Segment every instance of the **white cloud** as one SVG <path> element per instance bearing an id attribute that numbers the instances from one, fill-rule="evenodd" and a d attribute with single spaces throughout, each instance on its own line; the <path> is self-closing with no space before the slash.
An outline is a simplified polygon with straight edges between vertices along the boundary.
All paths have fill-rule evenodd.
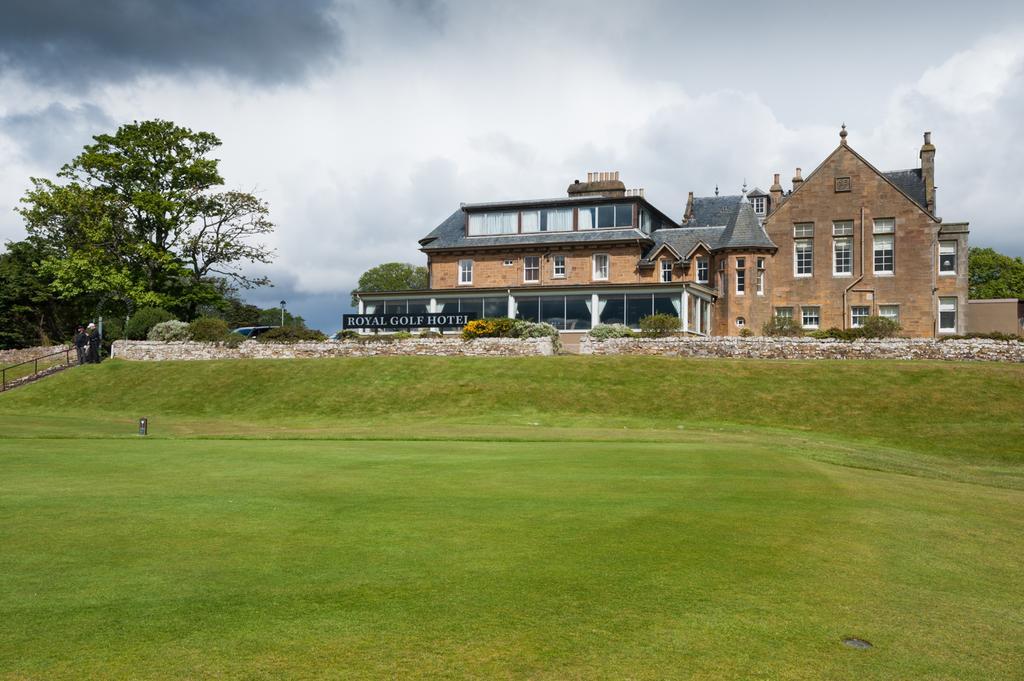
<path id="1" fill-rule="evenodd" d="M 648 197 L 673 218 L 681 215 L 687 191 L 736 193 L 743 181 L 767 189 L 774 171 L 788 180 L 797 165 L 807 173 L 836 146 L 839 122 L 850 124 L 850 143 L 882 169 L 915 167 L 921 131 L 935 131 L 940 215 L 972 221 L 972 241 L 1024 254 L 1024 232 L 1017 226 L 1024 204 L 1016 187 L 1016 146 L 1023 132 L 1021 71 L 1024 55 L 1019 33 L 994 36 L 953 55 L 896 91 L 864 92 L 834 104 L 834 120 L 794 123 L 744 82 L 766 84 L 759 79 L 723 79 L 717 87 L 690 89 L 664 75 L 670 69 L 644 70 L 644 60 L 673 63 L 675 46 L 645 44 L 651 13 L 639 10 L 614 23 L 557 10 L 541 25 L 531 13 L 462 8 L 457 12 L 428 4 L 421 18 L 395 24 L 395 9 L 377 12 L 364 8 L 346 15 L 349 62 L 290 87 L 258 88 L 248 81 L 232 85 L 219 78 L 185 80 L 168 75 L 91 90 L 87 99 L 115 123 L 158 116 L 221 136 L 222 173 L 230 186 L 256 190 L 270 203 L 278 231 L 273 241 L 280 258 L 268 271 L 283 287 L 260 295 L 267 299 L 347 292 L 364 269 L 386 260 L 424 261 L 415 242 L 464 202 L 562 195 L 568 183 L 591 170 L 620 170 L 627 185 L 646 187 Z M 20 238 L 22 228 L 12 211 L 31 174 L 54 173 L 57 168 L 25 156 L 26 143 L 0 127 L 0 238 Z M 5 79 L 0 116 L 29 113 L 59 102 L 63 111 L 99 114 L 77 98 Z M 568 23 L 598 47 L 588 50 L 565 37 Z M 627 59 L 601 43 L 644 46 Z M 381 40 L 391 25 L 402 40 Z M 679 62 L 681 72 L 699 67 Z M 858 117 L 880 123 L 857 125 Z"/>

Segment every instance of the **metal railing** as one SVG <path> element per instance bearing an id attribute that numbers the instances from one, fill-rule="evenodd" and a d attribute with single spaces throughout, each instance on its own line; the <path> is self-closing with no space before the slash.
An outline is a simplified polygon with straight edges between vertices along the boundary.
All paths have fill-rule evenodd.
<path id="1" fill-rule="evenodd" d="M 26 378 L 35 376 L 40 373 L 39 365 L 40 361 L 53 357 L 64 355 L 64 365 L 68 366 L 72 365 L 70 352 L 74 349 L 70 347 L 69 348 L 45 355 L 40 356 L 15 364 L 3 367 L 0 371 L 0 392 L 8 390 L 8 373 L 23 366 L 32 365 L 32 372 L 17 376 L 11 379 L 12 384 L 16 381 Z M 43 369 L 44 371 L 60 364 L 59 362 L 52 362 L 44 365 Z"/>

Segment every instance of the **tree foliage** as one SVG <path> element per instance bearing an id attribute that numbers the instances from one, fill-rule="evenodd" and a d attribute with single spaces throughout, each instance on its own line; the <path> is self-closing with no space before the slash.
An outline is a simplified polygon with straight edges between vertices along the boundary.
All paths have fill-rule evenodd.
<path id="1" fill-rule="evenodd" d="M 385 291 L 398 291 L 424 289 L 428 288 L 428 269 L 424 266 L 418 266 L 407 263 L 391 262 L 379 265 L 368 270 L 359 277 L 357 290 L 352 291 L 351 299 L 352 305 L 356 305 L 358 301 L 357 293 L 362 292 Z"/>
<path id="2" fill-rule="evenodd" d="M 48 244 L 52 252 L 38 265 L 54 294 L 65 300 L 92 296 L 126 312 L 143 305 L 157 305 L 191 318 L 198 306 L 220 300 L 214 277 L 226 278 L 245 288 L 269 283 L 263 277 L 248 277 L 241 269 L 244 264 L 271 262 L 272 250 L 254 240 L 273 232 L 267 204 L 250 193 L 214 190 L 223 183 L 217 159 L 209 157 L 221 142 L 213 133 L 195 132 L 167 121 L 155 120 L 122 125 L 114 134 L 100 134 L 57 173 L 58 182 L 34 177 L 20 209 L 30 236 Z"/>
<path id="3" fill-rule="evenodd" d="M 1001 254 L 991 248 L 981 248 L 971 247 L 969 251 L 969 267 L 968 271 L 969 287 L 969 298 L 974 299 L 1013 298 L 1024 298 L 1024 260 L 1020 257 L 1012 257 Z"/>

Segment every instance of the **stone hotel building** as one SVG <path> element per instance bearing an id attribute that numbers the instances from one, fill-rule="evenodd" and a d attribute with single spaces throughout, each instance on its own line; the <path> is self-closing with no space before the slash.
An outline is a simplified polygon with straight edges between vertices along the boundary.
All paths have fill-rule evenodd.
<path id="1" fill-rule="evenodd" d="M 681 330 L 698 335 L 738 335 L 747 327 L 757 333 L 772 316 L 794 317 L 805 329 L 858 327 L 872 314 L 897 319 L 907 336 L 926 337 L 966 332 L 968 223 L 943 221 L 936 212 L 935 148 L 926 132 L 917 168 L 881 172 L 847 144 L 845 125 L 837 148 L 806 178 L 797 167 L 790 191 L 783 190 L 777 173 L 767 193 L 756 188 L 738 195 L 695 197 L 691 191 L 678 221 L 647 201 L 642 190 L 628 190 L 616 173 L 593 173 L 569 185 L 566 196 L 547 199 L 464 204 L 419 242 L 428 262 L 429 290 L 361 293 L 358 312 L 380 314 L 463 313 L 473 318 L 502 316 L 551 323 L 565 334 L 584 333 L 596 324 L 622 323 L 637 329 L 642 318 L 656 312 L 677 316 Z"/>

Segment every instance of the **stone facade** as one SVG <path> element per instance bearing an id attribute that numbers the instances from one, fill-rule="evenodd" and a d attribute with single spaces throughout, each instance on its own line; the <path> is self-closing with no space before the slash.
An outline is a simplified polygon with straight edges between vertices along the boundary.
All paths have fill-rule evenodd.
<path id="1" fill-rule="evenodd" d="M 484 338 L 464 341 L 460 338 L 414 338 L 388 341 L 333 341 L 278 344 L 247 341 L 234 348 L 220 344 L 192 342 L 114 341 L 112 357 L 127 360 L 150 361 L 245 359 L 274 359 L 385 356 L 541 356 L 554 354 L 555 349 L 551 338 L 514 339 L 510 338 Z"/>
<path id="2" fill-rule="evenodd" d="M 602 316 L 597 299 L 627 294 L 630 289 L 656 294 L 656 288 L 682 295 L 679 307 L 688 309 L 687 296 L 713 306 L 709 327 L 692 330 L 679 312 L 681 330 L 735 337 L 748 328 L 757 332 L 777 314 L 787 312 L 806 329 L 858 327 L 868 315 L 896 317 L 906 335 L 920 338 L 967 332 L 967 223 L 944 223 L 935 211 L 935 148 L 926 132 L 918 168 L 880 172 L 847 144 L 845 125 L 837 148 L 805 179 L 798 167 L 790 193 L 784 193 L 777 173 L 768 193 L 757 189 L 738 195 L 690 196 L 678 223 L 645 200 L 642 190 L 626 190 L 616 173 L 590 173 L 587 183 L 573 182 L 566 198 L 463 205 L 419 242 L 429 267 L 429 289 L 407 296 L 422 308 L 460 297 L 510 295 L 506 313 L 550 323 L 562 330 L 579 329 L 580 317 L 570 327 L 552 301 L 550 314 L 533 304 L 517 307 L 516 298 L 590 294 L 595 296 L 588 325 L 616 322 L 613 310 Z M 366 292 L 359 303 L 377 306 L 391 297 L 400 310 L 405 292 Z M 608 277 L 595 278 L 595 255 L 608 255 Z M 460 284 L 460 261 L 472 263 L 472 280 Z M 537 277 L 526 280 L 526 257 L 538 259 Z M 796 244 L 810 259 L 797 271 Z M 842 268 L 835 268 L 836 245 L 844 245 Z M 698 283 L 698 260 L 707 264 L 707 279 Z M 663 266 L 670 266 L 670 282 L 663 279 Z M 556 275 L 556 258 L 565 270 Z"/>
<path id="3" fill-rule="evenodd" d="M 714 358 L 794 359 L 888 359 L 911 360 L 916 359 L 969 361 L 967 360 L 1024 362 L 1024 342 L 975 339 L 868 339 L 853 341 L 843 341 L 830 339 L 761 337 L 701 337 L 623 338 L 595 341 L 586 335 L 580 342 L 580 354 L 595 355 L 651 355 Z"/>
<path id="4" fill-rule="evenodd" d="M 764 295 L 736 296 L 732 286 L 725 286 L 718 303 L 717 335 L 737 335 L 741 329 L 736 324 L 736 316 L 744 315 L 747 327 L 757 330 L 780 308 L 788 308 L 799 322 L 803 307 L 817 307 L 819 316 L 818 328 L 850 328 L 852 307 L 866 307 L 877 316 L 880 306 L 896 306 L 903 331 L 914 337 L 930 337 L 938 334 L 938 298 L 955 296 L 958 301 L 956 333 L 966 333 L 967 299 L 967 229 L 945 229 L 941 222 L 908 197 L 843 142 L 765 221 L 765 230 L 779 250 L 766 260 Z M 875 220 L 894 220 L 893 273 L 874 272 L 873 244 Z M 812 274 L 796 274 L 794 226 L 810 224 L 813 236 L 800 240 L 813 245 Z M 852 272 L 841 274 L 834 273 L 834 246 L 836 239 L 848 239 L 852 246 Z M 939 241 L 956 243 L 956 273 L 939 273 Z M 835 223 L 852 224 L 852 235 L 832 236 Z M 729 257 L 726 272 L 730 282 L 735 279 L 735 257 Z M 747 255 L 748 273 L 753 273 Z"/>

